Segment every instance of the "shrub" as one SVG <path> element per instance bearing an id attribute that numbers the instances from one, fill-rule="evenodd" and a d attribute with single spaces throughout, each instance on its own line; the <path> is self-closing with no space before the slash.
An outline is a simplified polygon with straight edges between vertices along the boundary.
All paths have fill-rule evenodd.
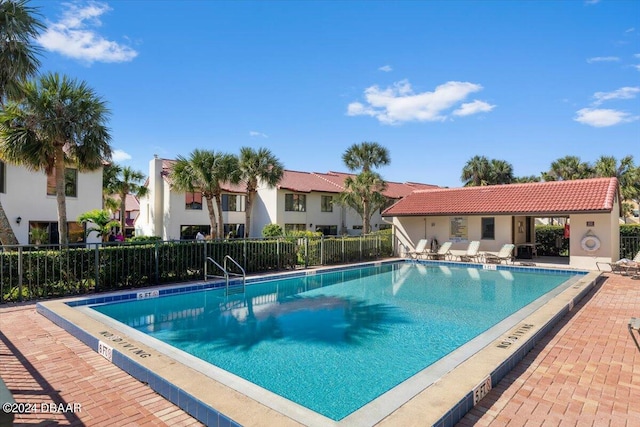
<path id="1" fill-rule="evenodd" d="M 284 235 L 283 230 L 281 226 L 277 224 L 268 224 L 263 228 L 262 233 L 263 237 L 277 237 L 282 236 Z"/>
<path id="2" fill-rule="evenodd" d="M 536 238 L 536 242 L 538 243 L 537 254 L 543 256 L 567 256 L 569 249 L 569 239 L 564 238 L 564 226 L 550 225 L 540 225 L 535 228 Z"/>
<path id="3" fill-rule="evenodd" d="M 163 239 L 159 236 L 135 236 L 128 239 L 126 241 L 138 243 L 161 242 L 162 240 Z"/>

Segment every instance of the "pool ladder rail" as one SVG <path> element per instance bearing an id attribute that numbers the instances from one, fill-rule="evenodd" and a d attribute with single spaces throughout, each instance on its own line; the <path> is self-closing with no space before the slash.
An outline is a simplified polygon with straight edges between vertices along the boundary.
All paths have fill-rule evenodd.
<path id="1" fill-rule="evenodd" d="M 225 280 L 226 295 L 245 293 L 246 284 L 246 272 L 238 262 L 228 255 L 226 255 L 223 261 L 223 265 L 221 265 L 212 258 L 208 257 L 206 258 L 204 272 L 205 280 L 213 278 L 224 278 Z M 235 286 L 230 288 L 229 283 L 229 276 L 242 277 L 242 286 Z M 217 268 L 223 272 L 223 275 L 208 274 L 208 268 L 209 262 L 213 263 Z M 236 273 L 229 270 L 227 266 L 228 261 L 234 264 L 242 273 Z"/>

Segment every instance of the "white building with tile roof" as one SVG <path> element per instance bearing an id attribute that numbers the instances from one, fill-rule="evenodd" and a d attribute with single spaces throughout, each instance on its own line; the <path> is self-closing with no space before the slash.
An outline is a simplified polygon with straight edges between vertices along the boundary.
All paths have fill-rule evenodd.
<path id="1" fill-rule="evenodd" d="M 338 235 L 342 234 L 357 235 L 361 233 L 362 225 L 361 217 L 352 209 L 343 207 L 335 203 L 339 195 L 344 189 L 343 184 L 346 177 L 354 175 L 335 172 L 322 173 L 285 170 L 282 180 L 275 188 L 260 186 L 251 214 L 250 237 L 261 237 L 263 228 L 270 224 L 278 224 L 285 230 L 321 231 L 326 235 Z M 192 238 L 198 231 L 209 232 L 209 217 L 206 205 L 195 195 L 172 190 L 170 176 L 173 160 L 154 158 L 150 163 L 148 183 L 149 195 L 140 200 L 140 214 L 135 223 L 136 235 L 156 235 L 166 240 Z M 225 225 L 225 236 L 230 230 L 240 237 L 244 233 L 245 211 L 244 185 L 223 185 L 225 193 L 223 197 L 223 221 Z M 417 189 L 438 188 L 428 184 L 389 182 L 385 195 L 395 201 Z M 380 212 L 375 212 L 371 222 L 373 232 L 390 226 L 380 217 Z"/>

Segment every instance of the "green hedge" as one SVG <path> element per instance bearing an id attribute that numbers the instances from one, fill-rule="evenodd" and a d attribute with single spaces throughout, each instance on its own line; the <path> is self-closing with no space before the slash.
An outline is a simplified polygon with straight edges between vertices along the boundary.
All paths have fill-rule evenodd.
<path id="1" fill-rule="evenodd" d="M 204 242 L 188 241 L 162 242 L 146 241 L 96 245 L 91 247 L 79 246 L 61 250 L 27 247 L 16 250 L 7 250 L 0 253 L 0 303 L 23 300 L 57 297 L 96 292 L 139 288 L 159 284 L 203 280 L 205 260 L 210 257 L 223 267 L 227 255 L 234 259 L 248 274 L 295 268 L 302 266 L 342 263 L 374 259 L 392 252 L 390 235 L 377 236 L 338 238 L 279 238 L 256 240 L 244 239 L 217 240 Z M 207 263 L 208 275 L 223 275 L 213 263 Z M 229 261 L 226 267 L 231 272 L 240 274 L 240 270 Z M 20 268 L 23 273 L 20 283 Z"/>
<path id="2" fill-rule="evenodd" d="M 537 251 L 538 255 L 545 256 L 569 256 L 569 239 L 564 238 L 564 226 L 548 225 L 543 226 L 536 226 L 536 241 L 538 244 Z M 620 257 L 633 258 L 640 249 L 640 224 L 625 224 L 620 226 Z"/>
<path id="3" fill-rule="evenodd" d="M 636 237 L 640 238 L 640 224 L 622 224 L 624 225 L 620 225 L 620 233 L 621 237 Z"/>
<path id="4" fill-rule="evenodd" d="M 564 226 L 548 225 L 542 225 L 540 226 L 536 226 L 535 232 L 537 247 L 537 256 L 569 256 L 569 239 L 564 238 Z"/>

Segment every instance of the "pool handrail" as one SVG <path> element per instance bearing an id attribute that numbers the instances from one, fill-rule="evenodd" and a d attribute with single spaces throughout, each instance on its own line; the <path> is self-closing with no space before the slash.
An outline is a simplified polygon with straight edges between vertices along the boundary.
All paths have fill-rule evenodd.
<path id="1" fill-rule="evenodd" d="M 229 289 L 229 281 L 228 276 L 230 275 L 240 277 L 241 275 L 243 279 L 242 286 L 242 292 L 244 293 L 246 285 L 246 273 L 243 267 L 229 255 L 226 255 L 223 262 L 224 266 L 225 273 L 227 274 L 227 285 L 226 283 L 227 290 L 227 294 Z M 227 260 L 229 260 L 243 273 L 235 273 L 228 270 L 227 265 Z"/>
<path id="2" fill-rule="evenodd" d="M 225 278 L 225 283 L 226 293 L 229 294 L 229 276 L 242 276 L 243 280 L 242 285 L 242 292 L 246 291 L 245 290 L 246 284 L 246 273 L 242 266 L 230 256 L 226 255 L 223 262 L 222 266 L 211 257 L 207 257 L 204 268 L 204 275 L 205 280 L 212 278 Z M 211 262 L 219 269 L 223 272 L 223 275 L 208 274 L 208 264 L 209 260 Z M 239 268 L 242 273 L 238 273 L 230 272 L 227 267 L 227 259 L 229 260 Z"/>

